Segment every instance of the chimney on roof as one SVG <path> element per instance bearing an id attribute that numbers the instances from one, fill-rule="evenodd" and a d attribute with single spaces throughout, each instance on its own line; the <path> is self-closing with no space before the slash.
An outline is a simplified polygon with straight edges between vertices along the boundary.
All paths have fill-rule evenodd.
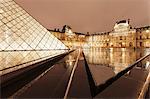
<path id="1" fill-rule="evenodd" d="M 130 23 L 130 19 L 128 19 L 128 25 Z"/>

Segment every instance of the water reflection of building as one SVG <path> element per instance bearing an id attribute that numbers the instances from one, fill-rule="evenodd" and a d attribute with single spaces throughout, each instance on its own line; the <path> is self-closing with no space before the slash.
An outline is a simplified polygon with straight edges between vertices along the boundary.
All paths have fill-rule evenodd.
<path id="1" fill-rule="evenodd" d="M 150 51 L 146 52 L 147 50 L 140 49 L 134 50 L 135 49 L 121 48 L 112 48 L 108 49 L 104 48 L 100 49 L 94 48 L 90 48 L 92 49 L 86 49 L 85 48 L 84 53 L 87 58 L 86 58 L 88 63 L 91 64 L 95 64 L 96 66 L 96 64 L 112 67 L 113 69 L 116 73 L 124 69 L 128 66 L 136 61 L 136 60 L 145 55 L 148 53 L 150 53 L 148 52 Z"/>
<path id="2" fill-rule="evenodd" d="M 77 51 L 71 53 L 63 59 L 65 59 L 65 60 L 63 64 L 64 64 L 64 68 L 71 70 L 72 70 L 72 69 L 74 65 L 76 60 L 75 60 L 77 57 Z"/>
<path id="3" fill-rule="evenodd" d="M 87 58 L 89 63 L 96 64 L 103 64 L 107 65 L 111 62 L 110 61 L 109 57 L 110 59 L 109 54 L 109 50 L 105 49 L 86 49 L 88 50 L 84 50 L 84 52 Z"/>
<path id="4" fill-rule="evenodd" d="M 75 61 L 75 59 L 73 55 L 68 55 L 68 56 L 65 62 L 66 62 L 66 65 L 67 67 L 70 66 L 72 67 Z"/>

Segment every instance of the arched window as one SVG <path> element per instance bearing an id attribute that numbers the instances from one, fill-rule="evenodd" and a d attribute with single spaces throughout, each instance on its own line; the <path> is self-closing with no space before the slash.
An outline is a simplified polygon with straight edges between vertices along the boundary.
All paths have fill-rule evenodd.
<path id="1" fill-rule="evenodd" d="M 132 47 L 133 45 L 131 41 L 129 44 L 129 47 Z"/>

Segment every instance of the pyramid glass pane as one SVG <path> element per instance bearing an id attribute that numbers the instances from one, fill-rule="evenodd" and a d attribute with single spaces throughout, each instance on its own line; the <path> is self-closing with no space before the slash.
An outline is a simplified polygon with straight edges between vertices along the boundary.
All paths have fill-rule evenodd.
<path id="1" fill-rule="evenodd" d="M 65 45 L 54 36 L 45 28 L 40 24 L 24 10 L 17 4 L 12 0 L 0 0 L 0 64 L 1 62 L 0 69 L 1 74 L 4 69 L 13 67 L 19 64 L 22 64 L 32 62 L 29 64 L 38 60 L 48 58 L 54 55 L 57 55 L 66 51 L 66 49 L 68 49 Z M 21 66 L 16 67 L 19 68 L 21 68 Z"/>

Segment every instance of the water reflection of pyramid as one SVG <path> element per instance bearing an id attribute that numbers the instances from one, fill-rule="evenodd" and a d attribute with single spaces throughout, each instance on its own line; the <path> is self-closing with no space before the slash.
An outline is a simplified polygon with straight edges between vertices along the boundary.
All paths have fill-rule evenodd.
<path id="1" fill-rule="evenodd" d="M 41 25 L 24 10 L 20 7 L 12 0 L 0 0 L 0 51 L 5 50 L 40 50 L 59 49 L 67 49 L 67 48 L 64 44 L 51 34 L 50 33 L 48 30 Z"/>

